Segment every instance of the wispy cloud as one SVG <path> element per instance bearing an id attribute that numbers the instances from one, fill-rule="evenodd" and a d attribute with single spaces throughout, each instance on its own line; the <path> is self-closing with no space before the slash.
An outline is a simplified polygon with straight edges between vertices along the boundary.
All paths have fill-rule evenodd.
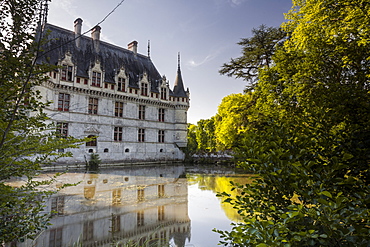
<path id="1" fill-rule="evenodd" d="M 195 59 L 193 58 L 189 60 L 188 60 L 186 64 L 188 68 L 193 69 L 191 68 L 196 68 L 203 65 L 208 63 L 216 58 L 217 58 L 217 56 L 225 50 L 225 47 L 223 46 L 212 50 L 209 54 L 204 57 L 199 59 Z"/>
<path id="2" fill-rule="evenodd" d="M 247 1 L 249 0 L 228 0 L 229 4 L 232 6 L 238 6 L 242 4 Z"/>
<path id="3" fill-rule="evenodd" d="M 194 68 L 194 67 L 198 67 L 214 59 L 216 57 L 212 54 L 208 55 L 204 58 L 202 59 L 204 60 L 196 61 L 193 59 L 189 60 L 187 63 L 187 65 Z"/>

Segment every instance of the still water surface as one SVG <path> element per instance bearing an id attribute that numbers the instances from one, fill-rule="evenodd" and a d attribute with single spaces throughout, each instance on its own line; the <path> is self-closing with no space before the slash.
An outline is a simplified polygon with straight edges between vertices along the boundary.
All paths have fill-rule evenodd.
<path id="1" fill-rule="evenodd" d="M 185 246 L 206 247 L 217 246 L 219 239 L 219 234 L 213 232 L 212 229 L 229 230 L 231 222 L 238 221 L 238 215 L 230 206 L 222 203 L 220 198 L 216 197 L 216 193 L 225 191 L 230 193 L 231 189 L 229 181 L 244 183 L 251 181 L 248 174 L 238 174 L 233 170 L 227 168 L 174 166 L 165 165 L 153 167 L 143 166 L 118 167 L 102 169 L 97 173 L 87 173 L 83 171 L 70 172 L 62 175 L 58 178 L 57 187 L 65 183 L 81 182 L 75 186 L 64 188 L 47 202 L 46 212 L 54 211 L 56 215 L 51 221 L 52 225 L 46 230 L 34 241 L 25 241 L 21 246 L 78 246 L 105 246 L 156 246 Z M 54 175 L 47 172 L 44 177 Z"/>

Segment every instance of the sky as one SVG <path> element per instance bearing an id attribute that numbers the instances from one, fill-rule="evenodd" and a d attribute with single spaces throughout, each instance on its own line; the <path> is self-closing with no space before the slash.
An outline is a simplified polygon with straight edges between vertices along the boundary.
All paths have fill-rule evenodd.
<path id="1" fill-rule="evenodd" d="M 120 6 L 101 23 L 101 40 L 126 48 L 128 43 L 135 40 L 138 42 L 138 53 L 148 55 L 148 40 L 150 40 L 150 57 L 160 74 L 167 76 L 172 90 L 177 71 L 177 58 L 179 51 L 181 58 L 180 66 L 185 89 L 189 87 L 190 95 L 190 107 L 188 113 L 188 122 L 195 124 L 201 119 L 209 119 L 217 113 L 218 106 L 225 96 L 235 93 L 241 93 L 246 85 L 245 81 L 221 75 L 218 72 L 223 64 L 241 55 L 241 46 L 236 44 L 242 39 L 250 37 L 252 29 L 264 25 L 278 27 L 284 20 L 284 15 L 292 6 L 291 0 L 124 0 Z M 87 31 L 105 18 L 122 0 L 53 0 L 49 6 L 48 22 L 69 30 L 74 30 L 74 20 L 80 17 L 83 21 L 82 33 Z"/>

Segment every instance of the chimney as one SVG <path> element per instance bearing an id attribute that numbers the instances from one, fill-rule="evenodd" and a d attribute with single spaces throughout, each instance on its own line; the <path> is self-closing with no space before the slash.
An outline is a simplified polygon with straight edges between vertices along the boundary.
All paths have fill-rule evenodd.
<path id="1" fill-rule="evenodd" d="M 83 20 L 80 18 L 79 18 L 75 20 L 74 23 L 75 40 L 75 43 L 78 48 L 80 47 L 80 35 L 81 37 L 82 24 Z"/>
<path id="2" fill-rule="evenodd" d="M 136 56 L 137 52 L 138 42 L 136 41 L 132 41 L 132 42 L 128 44 L 128 49 L 134 53 Z"/>
<path id="3" fill-rule="evenodd" d="M 100 49 L 99 45 L 100 47 L 100 35 L 101 27 L 99 26 L 95 26 L 92 30 L 91 37 L 92 37 L 96 53 L 97 51 L 98 53 Z"/>

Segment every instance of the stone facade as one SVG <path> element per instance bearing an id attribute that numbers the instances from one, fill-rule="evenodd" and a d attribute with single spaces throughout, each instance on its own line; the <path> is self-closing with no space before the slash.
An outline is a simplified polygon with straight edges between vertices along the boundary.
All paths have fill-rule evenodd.
<path id="1" fill-rule="evenodd" d="M 48 30 L 48 41 L 44 48 L 45 53 L 38 61 L 60 66 L 60 69 L 50 72 L 48 82 L 37 88 L 41 93 L 43 99 L 52 103 L 46 110 L 52 121 L 57 124 L 57 130 L 63 135 L 68 135 L 79 138 L 90 137 L 96 137 L 96 141 L 89 142 L 77 149 L 67 150 L 60 150 L 61 152 L 72 151 L 73 158 L 63 158 L 60 162 L 73 163 L 80 163 L 89 159 L 91 153 L 98 153 L 101 160 L 105 163 L 148 161 L 171 161 L 184 159 L 184 154 L 180 149 L 187 146 L 187 111 L 189 107 L 189 89 L 185 91 L 179 63 L 173 90 L 170 89 L 169 84 L 165 76 L 161 76 L 152 62 L 148 52 L 147 56 L 137 53 L 137 41 L 132 41 L 126 49 L 99 40 L 101 28 L 97 26 L 93 29 L 90 37 L 81 34 L 82 19 L 76 19 L 75 24 L 75 30 L 71 31 L 49 24 L 45 24 L 44 31 Z"/>

